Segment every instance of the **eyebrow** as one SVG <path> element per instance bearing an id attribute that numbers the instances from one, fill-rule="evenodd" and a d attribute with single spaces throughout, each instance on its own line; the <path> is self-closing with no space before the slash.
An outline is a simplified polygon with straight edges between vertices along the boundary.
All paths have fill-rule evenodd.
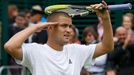
<path id="1" fill-rule="evenodd" d="M 61 23 L 58 24 L 61 25 L 69 25 L 73 26 L 73 24 Z"/>

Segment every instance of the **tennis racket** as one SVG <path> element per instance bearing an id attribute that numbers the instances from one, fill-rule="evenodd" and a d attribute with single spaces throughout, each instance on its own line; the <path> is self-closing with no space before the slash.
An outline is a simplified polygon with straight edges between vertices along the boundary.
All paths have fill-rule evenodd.
<path id="1" fill-rule="evenodd" d="M 44 11 L 45 11 L 46 14 L 50 14 L 54 12 L 63 12 L 67 13 L 71 16 L 73 17 L 74 16 L 84 16 L 89 14 L 90 13 L 94 12 L 94 11 L 91 6 L 92 5 L 88 6 L 76 5 L 62 4 L 63 5 L 58 4 L 60 5 L 53 5 L 46 7 Z M 131 9 L 132 7 L 131 3 L 126 3 L 128 4 L 122 4 L 112 5 L 108 5 L 107 9 L 110 10 L 118 10 Z M 98 9 L 101 10 L 105 9 L 103 6 Z"/>

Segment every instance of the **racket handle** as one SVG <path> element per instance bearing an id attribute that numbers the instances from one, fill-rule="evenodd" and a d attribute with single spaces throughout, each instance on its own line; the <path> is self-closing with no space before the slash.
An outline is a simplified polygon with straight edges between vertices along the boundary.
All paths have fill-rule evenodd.
<path id="1" fill-rule="evenodd" d="M 130 3 L 126 3 L 128 4 L 123 4 L 111 5 L 108 6 L 108 10 L 121 10 L 128 9 L 132 9 L 132 4 Z"/>
<path id="2" fill-rule="evenodd" d="M 108 5 L 108 7 L 106 8 L 102 6 L 98 7 L 100 8 L 98 9 L 103 11 L 104 9 L 113 10 L 121 10 L 128 9 L 132 9 L 132 4 L 130 3 L 126 3 L 128 4 L 120 4 L 112 5 Z M 87 6 L 89 7 L 86 7 L 86 9 L 92 12 L 94 12 L 94 11 L 91 6 Z M 85 7 L 80 7 L 83 8 Z"/>

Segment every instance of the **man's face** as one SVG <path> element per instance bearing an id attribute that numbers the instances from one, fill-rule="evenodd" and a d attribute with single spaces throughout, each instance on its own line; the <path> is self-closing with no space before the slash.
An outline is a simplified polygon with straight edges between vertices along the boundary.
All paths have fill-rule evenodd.
<path id="1" fill-rule="evenodd" d="M 17 25 L 20 26 L 25 25 L 26 21 L 24 17 L 18 16 L 17 16 L 15 20 Z"/>
<path id="2" fill-rule="evenodd" d="M 57 22 L 60 24 L 56 25 L 52 32 L 52 36 L 55 41 L 63 45 L 68 43 L 70 39 L 71 31 L 72 23 L 72 19 L 68 17 L 61 16 L 57 18 L 56 21 Z"/>
<path id="3" fill-rule="evenodd" d="M 122 29 L 122 30 L 117 31 L 116 35 L 118 39 L 118 40 L 120 43 L 124 43 L 127 37 L 127 33 L 126 30 Z"/>

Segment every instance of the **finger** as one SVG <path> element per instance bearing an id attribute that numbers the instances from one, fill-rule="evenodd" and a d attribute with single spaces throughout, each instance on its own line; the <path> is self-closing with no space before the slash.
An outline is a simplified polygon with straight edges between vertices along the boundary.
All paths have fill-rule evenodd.
<path id="1" fill-rule="evenodd" d="M 43 30 L 46 30 L 49 26 L 53 26 L 59 24 L 58 22 L 46 22 L 46 23 L 41 26 L 43 26 Z"/>
<path id="2" fill-rule="evenodd" d="M 57 25 L 59 23 L 57 22 L 45 22 L 36 24 L 37 26 L 38 28 L 39 26 L 39 30 L 41 28 L 45 28 L 49 26 Z"/>
<path id="3" fill-rule="evenodd" d="M 107 3 L 103 0 L 102 0 L 102 4 L 105 6 L 107 6 Z"/>
<path id="4" fill-rule="evenodd" d="M 59 23 L 57 22 L 47 22 L 44 24 L 49 25 L 57 25 Z"/>
<path id="5" fill-rule="evenodd" d="M 108 5 L 107 4 L 104 0 L 102 0 L 102 4 L 104 5 L 105 9 L 108 9 Z"/>

